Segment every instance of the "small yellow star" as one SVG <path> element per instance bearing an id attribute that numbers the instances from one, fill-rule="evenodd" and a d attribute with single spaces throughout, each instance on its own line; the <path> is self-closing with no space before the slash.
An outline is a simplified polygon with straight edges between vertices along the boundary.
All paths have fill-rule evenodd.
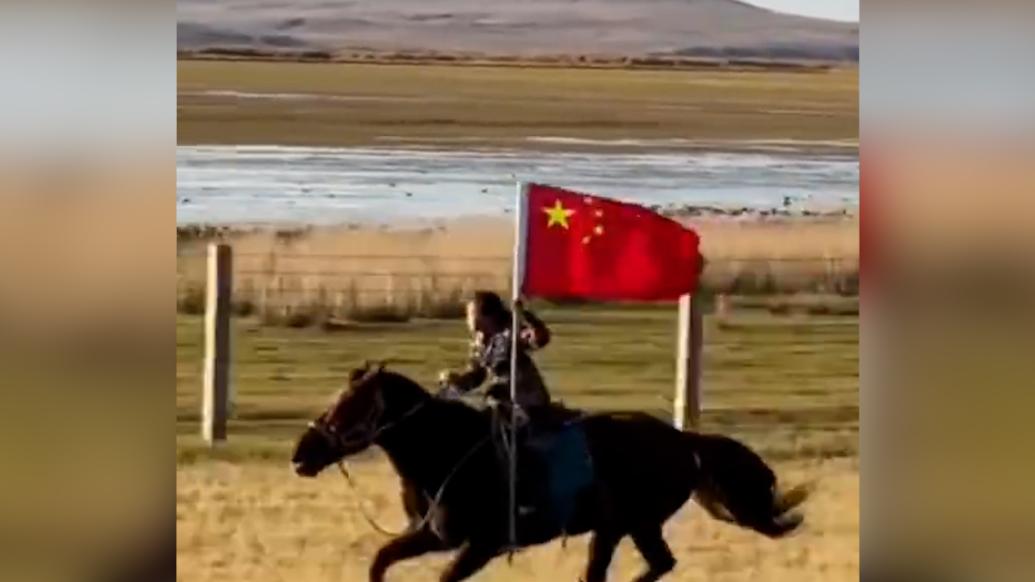
<path id="1" fill-rule="evenodd" d="M 568 218 L 573 215 L 576 211 L 564 208 L 560 201 L 561 200 L 556 200 L 553 207 L 544 207 L 543 210 L 548 216 L 548 222 L 547 227 L 558 225 L 565 229 L 569 228 Z"/>

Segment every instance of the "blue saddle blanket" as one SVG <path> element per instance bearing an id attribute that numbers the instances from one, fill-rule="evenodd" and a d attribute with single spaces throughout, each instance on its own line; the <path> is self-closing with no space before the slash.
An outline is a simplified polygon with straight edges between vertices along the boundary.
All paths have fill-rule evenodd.
<path id="1" fill-rule="evenodd" d="M 546 492 L 551 512 L 555 520 L 563 527 L 567 524 L 575 508 L 576 495 L 594 482 L 594 471 L 586 436 L 580 422 L 571 422 L 560 428 L 529 436 L 524 445 L 538 456 L 546 472 Z"/>

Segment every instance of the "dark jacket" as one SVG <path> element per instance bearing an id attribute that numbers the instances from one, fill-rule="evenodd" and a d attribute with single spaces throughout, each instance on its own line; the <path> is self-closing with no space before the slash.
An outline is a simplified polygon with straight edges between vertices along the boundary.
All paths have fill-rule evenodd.
<path id="1" fill-rule="evenodd" d="M 509 328 L 476 342 L 468 368 L 453 379 L 452 385 L 463 393 L 478 388 L 488 379 L 489 383 L 488 393 L 495 398 L 509 401 L 510 391 L 509 383 L 511 347 L 511 331 Z M 550 396 L 542 376 L 529 355 L 531 351 L 545 347 L 550 342 L 550 334 L 546 325 L 533 314 L 527 311 L 523 314 L 525 321 L 518 344 L 519 350 L 517 358 L 517 403 L 524 410 L 542 407 L 550 404 Z"/>

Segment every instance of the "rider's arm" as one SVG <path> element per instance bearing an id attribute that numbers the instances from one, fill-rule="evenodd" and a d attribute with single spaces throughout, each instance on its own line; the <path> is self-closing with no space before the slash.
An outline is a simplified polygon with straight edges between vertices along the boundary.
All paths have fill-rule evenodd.
<path id="1" fill-rule="evenodd" d="M 549 329 L 533 312 L 526 310 L 521 312 L 527 325 L 522 331 L 522 339 L 527 347 L 533 349 L 540 349 L 544 347 L 549 343 L 551 336 Z"/>
<path id="2" fill-rule="evenodd" d="M 468 367 L 464 371 L 454 375 L 449 378 L 449 383 L 462 392 L 467 392 L 480 386 L 485 380 L 487 376 L 487 371 L 478 361 L 472 360 Z"/>

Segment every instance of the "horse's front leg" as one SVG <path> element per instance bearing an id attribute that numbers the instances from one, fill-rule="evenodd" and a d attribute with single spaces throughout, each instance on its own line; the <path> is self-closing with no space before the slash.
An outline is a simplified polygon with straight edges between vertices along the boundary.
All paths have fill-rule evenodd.
<path id="1" fill-rule="evenodd" d="M 490 544 L 474 542 L 468 542 L 461 550 L 453 561 L 441 575 L 440 582 L 459 582 L 468 578 L 480 570 L 499 553 L 498 547 Z"/>
<path id="2" fill-rule="evenodd" d="M 410 521 L 409 526 L 410 530 L 420 527 L 425 516 L 430 510 L 430 506 L 426 495 L 415 485 L 403 479 L 401 483 L 402 490 L 400 495 L 404 510 Z"/>
<path id="3" fill-rule="evenodd" d="M 446 545 L 433 533 L 426 527 L 405 533 L 391 540 L 378 551 L 369 571 L 369 582 L 383 582 L 387 569 L 397 562 L 423 555 L 430 552 L 447 550 Z"/>

